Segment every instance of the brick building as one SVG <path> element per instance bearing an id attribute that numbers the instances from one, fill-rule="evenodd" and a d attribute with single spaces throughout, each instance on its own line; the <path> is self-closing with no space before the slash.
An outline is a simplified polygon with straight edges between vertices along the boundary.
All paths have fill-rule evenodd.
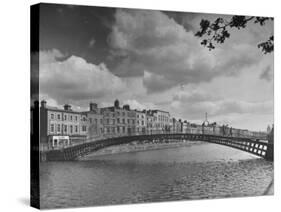
<path id="1" fill-rule="evenodd" d="M 73 144 L 77 142 L 82 142 L 86 140 L 87 136 L 87 121 L 81 121 L 86 118 L 79 112 L 72 111 L 71 106 L 67 104 L 61 109 L 54 107 L 47 106 L 47 101 L 41 101 L 40 114 L 40 145 L 43 149 L 47 148 L 56 147 L 60 148 L 69 145 L 69 143 L 65 143 L 56 141 L 52 145 L 49 141 L 52 136 L 69 136 L 70 144 Z"/>
<path id="2" fill-rule="evenodd" d="M 137 135 L 146 134 L 146 113 L 143 111 L 141 111 L 135 110 L 136 114 L 136 133 Z"/>
<path id="3" fill-rule="evenodd" d="M 156 133 L 165 133 L 170 131 L 170 113 L 166 111 L 158 110 L 153 110 L 149 111 L 153 116 L 154 117 L 153 121 L 154 129 L 152 130 Z"/>

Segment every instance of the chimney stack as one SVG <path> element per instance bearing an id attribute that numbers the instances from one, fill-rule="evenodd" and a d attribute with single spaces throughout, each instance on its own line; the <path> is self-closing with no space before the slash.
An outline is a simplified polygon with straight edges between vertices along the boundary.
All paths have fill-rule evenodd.
<path id="1" fill-rule="evenodd" d="M 71 110 L 71 105 L 67 104 L 64 105 L 64 110 L 69 111 Z"/>
<path id="2" fill-rule="evenodd" d="M 90 111 L 96 111 L 97 109 L 97 104 L 92 102 L 90 102 L 89 107 Z"/>
<path id="3" fill-rule="evenodd" d="M 41 108 L 46 108 L 46 102 L 47 101 L 43 100 L 41 102 Z"/>
<path id="4" fill-rule="evenodd" d="M 114 103 L 114 107 L 117 108 L 121 107 L 120 106 L 119 103 L 119 100 L 117 98 Z"/>
<path id="5" fill-rule="evenodd" d="M 128 110 L 130 110 L 130 106 L 127 104 L 123 106 L 123 109 Z"/>

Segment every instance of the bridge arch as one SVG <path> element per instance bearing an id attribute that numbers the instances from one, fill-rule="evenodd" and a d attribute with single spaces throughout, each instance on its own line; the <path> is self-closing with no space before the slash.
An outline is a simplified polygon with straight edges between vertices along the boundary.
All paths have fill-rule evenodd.
<path id="1" fill-rule="evenodd" d="M 91 142 L 81 144 L 58 150 L 52 150 L 45 153 L 43 157 L 48 161 L 64 161 L 73 160 L 91 153 L 92 152 L 111 146 L 130 143 L 134 141 L 149 141 L 158 140 L 162 141 L 170 139 L 183 140 L 203 141 L 206 142 L 213 143 L 230 147 L 253 154 L 272 161 L 273 159 L 273 143 L 262 142 L 256 139 L 245 138 L 241 137 L 230 137 L 214 135 L 198 134 L 188 134 L 178 133 L 176 134 L 162 134 L 142 135 L 138 135 L 118 137 L 109 138 Z"/>

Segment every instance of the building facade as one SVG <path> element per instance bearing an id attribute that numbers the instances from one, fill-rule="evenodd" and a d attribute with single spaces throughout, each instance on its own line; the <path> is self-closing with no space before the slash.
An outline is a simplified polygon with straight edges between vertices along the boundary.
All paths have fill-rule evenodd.
<path id="1" fill-rule="evenodd" d="M 129 105 L 124 105 L 122 108 L 119 103 L 119 100 L 115 100 L 114 105 L 114 106 L 103 108 L 101 110 L 103 115 L 104 123 L 104 135 L 107 136 L 119 136 L 134 135 L 136 131 L 136 112 L 130 109 Z"/>
<path id="2" fill-rule="evenodd" d="M 96 140 L 102 138 L 104 133 L 103 118 L 103 114 L 102 116 L 101 112 L 96 103 L 90 103 L 89 106 L 89 111 L 82 112 L 83 116 L 82 117 L 82 121 L 85 116 L 87 118 L 85 123 L 84 121 L 84 126 L 86 126 L 87 130 L 87 140 L 90 141 Z M 84 128 L 85 130 L 85 127 Z"/>
<path id="3" fill-rule="evenodd" d="M 124 105 L 123 108 L 126 112 L 127 116 L 127 134 L 130 135 L 135 135 L 136 133 L 136 112 L 134 110 L 130 110 L 130 106 L 128 105 Z"/>
<path id="4" fill-rule="evenodd" d="M 154 117 L 152 113 L 149 111 L 145 111 L 146 117 L 146 133 L 149 134 L 153 134 L 155 126 L 155 122 L 154 121 L 156 117 Z"/>
<path id="5" fill-rule="evenodd" d="M 81 112 L 71 110 L 71 105 L 67 104 L 62 108 L 59 108 L 47 106 L 47 102 L 43 100 L 40 107 L 40 149 L 46 149 L 63 148 L 72 145 L 78 144 L 82 142 L 89 142 L 105 138 L 124 136 L 150 134 L 177 133 L 204 134 L 210 134 L 226 136 L 241 137 L 253 137 L 261 139 L 266 139 L 268 133 L 264 132 L 257 132 L 244 129 L 238 129 L 230 127 L 227 125 L 219 125 L 215 122 L 210 124 L 207 119 L 201 124 L 197 124 L 175 119 L 171 117 L 169 112 L 160 110 L 145 110 L 141 111 L 137 110 L 132 110 L 128 104 L 121 107 L 118 100 L 115 100 L 114 105 L 110 107 L 98 108 L 97 103 L 89 103 L 89 110 Z"/>
<path id="6" fill-rule="evenodd" d="M 181 121 L 174 118 L 171 118 L 170 121 L 170 133 L 179 133 L 183 132 L 180 130 L 182 129 L 181 125 Z"/>
<path id="7" fill-rule="evenodd" d="M 56 148 L 61 148 L 66 146 L 70 144 L 71 145 L 77 142 L 82 142 L 86 140 L 87 136 L 87 126 L 86 129 L 83 125 L 87 125 L 85 120 L 85 124 L 82 120 L 83 115 L 79 112 L 72 111 L 71 106 L 67 104 L 64 105 L 64 109 L 61 109 L 47 106 L 47 101 L 41 101 L 40 114 L 40 143 L 41 147 L 45 149 Z M 55 143 L 51 144 L 49 139 L 53 136 L 69 136 L 70 141 L 71 142 L 67 144 L 56 141 Z"/>
<path id="8" fill-rule="evenodd" d="M 136 114 L 136 133 L 137 135 L 146 134 L 146 113 L 143 111 L 141 111 L 135 110 Z"/>
<path id="9" fill-rule="evenodd" d="M 170 131 L 170 113 L 165 111 L 159 110 L 153 110 L 149 112 L 154 116 L 153 123 L 154 121 L 154 127 L 153 131 L 157 133 L 166 133 Z"/>

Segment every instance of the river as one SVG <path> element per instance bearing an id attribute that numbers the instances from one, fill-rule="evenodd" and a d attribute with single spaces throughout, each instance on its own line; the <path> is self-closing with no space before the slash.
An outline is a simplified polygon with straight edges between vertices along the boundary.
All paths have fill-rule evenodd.
<path id="1" fill-rule="evenodd" d="M 245 152 L 227 147 L 209 143 L 201 143 L 203 144 L 183 147 L 117 154 L 86 157 L 88 160 L 69 162 L 46 162 L 40 164 L 40 202 L 42 208 L 51 208 L 121 204 L 166 201 L 199 199 L 233 197 L 263 195 L 268 188 L 273 179 L 273 163 L 257 157 Z"/>

